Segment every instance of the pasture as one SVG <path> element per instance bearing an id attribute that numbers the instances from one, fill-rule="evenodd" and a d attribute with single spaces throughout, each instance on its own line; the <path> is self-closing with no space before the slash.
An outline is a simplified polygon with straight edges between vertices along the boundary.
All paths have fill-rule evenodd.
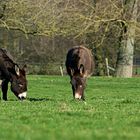
<path id="1" fill-rule="evenodd" d="M 9 89 L 8 97 L 8 101 L 4 101 L 0 100 L 0 139 L 3 140 L 57 140 L 126 140 L 140 140 L 140 78 L 131 78 L 133 79 L 125 78 L 118 78 L 92 77 L 88 79 L 87 86 L 85 93 L 86 99 L 86 103 L 81 101 L 77 101 L 73 100 L 71 88 L 69 82 L 69 77 L 67 76 L 62 77 L 58 76 L 28 76 L 28 99 L 24 101 L 18 101 L 11 91 Z"/>

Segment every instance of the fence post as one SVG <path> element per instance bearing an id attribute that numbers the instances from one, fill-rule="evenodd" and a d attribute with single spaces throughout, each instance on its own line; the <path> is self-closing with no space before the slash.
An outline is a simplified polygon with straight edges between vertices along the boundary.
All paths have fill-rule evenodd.
<path id="1" fill-rule="evenodd" d="M 63 69 L 61 65 L 60 68 L 60 72 L 62 77 L 64 74 L 63 73 Z"/>
<path id="2" fill-rule="evenodd" d="M 109 74 L 109 69 L 108 62 L 108 58 L 105 58 L 106 68 L 107 72 L 107 76 L 111 76 Z"/>

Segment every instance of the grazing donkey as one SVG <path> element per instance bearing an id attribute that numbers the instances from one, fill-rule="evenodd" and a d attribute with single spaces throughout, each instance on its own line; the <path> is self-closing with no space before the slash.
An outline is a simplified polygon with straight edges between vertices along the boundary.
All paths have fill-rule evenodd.
<path id="1" fill-rule="evenodd" d="M 18 64 L 15 63 L 12 59 L 11 55 L 4 49 L 0 48 L 0 80 L 2 80 L 1 86 L 3 97 L 2 95 L 3 100 L 7 100 L 7 96 L 8 84 L 10 81 L 11 85 L 11 90 L 15 95 L 18 99 L 22 100 L 26 98 L 27 90 L 27 83 L 25 70 L 26 66 L 25 65 L 22 69 L 20 68 L 19 68 Z"/>
<path id="2" fill-rule="evenodd" d="M 67 54 L 66 61 L 66 66 L 67 72 L 69 75 L 71 80 L 70 82 L 72 86 L 73 93 L 73 97 L 76 99 L 80 99 L 84 100 L 84 91 L 86 83 L 86 79 L 93 73 L 93 67 L 94 65 L 93 58 L 92 54 L 90 50 L 82 46 L 77 46 L 70 49 Z"/>

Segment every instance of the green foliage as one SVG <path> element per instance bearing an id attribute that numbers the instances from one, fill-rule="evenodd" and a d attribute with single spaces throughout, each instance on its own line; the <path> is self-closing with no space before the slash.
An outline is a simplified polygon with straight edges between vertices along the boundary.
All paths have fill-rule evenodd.
<path id="1" fill-rule="evenodd" d="M 61 139 L 74 140 L 114 140 L 125 140 L 123 139 L 132 140 L 140 140 L 140 109 L 139 111 L 140 103 L 140 92 L 139 87 L 140 79 L 138 78 L 127 79 L 113 78 L 97 78 L 91 77 L 88 81 L 86 91 L 86 104 L 81 101 L 74 101 L 72 98 L 71 88 L 69 82 L 69 77 L 49 76 L 28 76 L 28 82 L 29 86 L 28 93 L 28 100 L 21 102 L 16 99 L 13 94 L 9 93 L 9 101 L 6 102 L 1 100 L 0 103 L 0 109 L 1 113 L 0 118 L 0 139 L 5 140 L 25 140 L 42 140 L 46 139 L 57 140 Z"/>
<path id="2" fill-rule="evenodd" d="M 105 75 L 105 65 L 104 61 L 106 57 L 109 59 L 109 65 L 114 68 L 118 67 L 119 61 L 126 60 L 132 59 L 133 53 L 133 45 L 131 46 L 124 42 L 130 39 L 136 39 L 139 43 L 140 25 L 140 17 L 138 13 L 139 9 L 139 4 L 138 0 L 124 0 L 126 1 L 118 0 L 97 0 L 99 1 L 82 0 L 78 1 L 74 0 L 33 0 L 6 0 L 4 1 L 0 1 L 0 29 L 8 29 L 8 34 L 14 37 L 10 37 L 0 30 L 0 42 L 2 47 L 10 47 L 11 51 L 17 56 L 17 51 L 19 55 L 17 59 L 18 60 L 22 59 L 22 62 L 25 62 L 24 58 L 26 58 L 26 62 L 34 62 L 41 63 L 42 59 L 44 62 L 42 63 L 49 63 L 50 59 L 52 61 L 60 60 L 64 62 L 64 57 L 65 49 L 73 46 L 83 44 L 87 47 L 93 49 L 91 50 L 96 50 L 95 56 L 97 69 L 96 71 L 97 75 Z M 132 50 L 131 55 L 127 52 L 121 52 L 122 47 L 126 48 L 125 43 L 132 48 L 125 50 Z M 19 34 L 22 36 L 16 38 L 20 32 L 24 33 L 29 40 L 25 40 L 22 34 Z M 64 50 L 63 53 L 57 53 L 56 49 L 60 46 L 61 51 Z M 46 73 L 44 69 L 39 73 L 43 74 Z M 58 57 L 54 60 L 54 56 L 56 56 L 56 53 Z M 65 45 L 64 40 L 68 40 Z M 59 43 L 56 41 L 59 37 Z M 51 45 L 49 40 L 53 40 L 52 41 Z M 127 58 L 121 57 L 123 56 L 129 57 Z M 116 73 L 112 72 L 111 74 L 113 75 Z M 132 33 L 130 35 L 129 29 Z M 127 42 L 133 42 L 132 40 Z M 31 36 L 35 35 L 36 37 Z"/>

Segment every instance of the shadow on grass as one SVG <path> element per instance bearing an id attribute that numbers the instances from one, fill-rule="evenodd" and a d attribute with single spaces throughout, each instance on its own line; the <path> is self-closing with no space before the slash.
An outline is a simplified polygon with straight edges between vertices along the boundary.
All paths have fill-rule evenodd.
<path id="1" fill-rule="evenodd" d="M 32 102 L 41 102 L 45 101 L 43 102 L 48 101 L 67 101 L 64 99 L 59 99 L 45 98 L 31 98 L 33 97 L 25 99 L 24 100 L 14 99 L 9 99 L 6 101 L 4 101 L 4 100 L 0 98 L 0 101 L 7 102 L 7 101 L 14 102 L 14 101 L 19 102 L 29 101 Z M 80 100 L 76 99 L 78 100 L 74 99 L 70 99 L 69 101 L 74 103 L 78 103 L 82 102 L 85 103 L 85 101 L 84 100 Z"/>
<path id="2" fill-rule="evenodd" d="M 6 101 L 2 99 L 0 99 L 0 101 L 5 102 L 16 102 L 14 101 L 19 102 L 29 101 L 32 102 L 39 102 L 43 101 L 41 102 L 46 101 L 55 101 L 53 99 L 45 98 L 28 98 L 24 100 L 13 99 L 9 99 Z"/>
<path id="3" fill-rule="evenodd" d="M 54 99 L 44 98 L 28 98 L 27 100 L 32 101 L 30 102 L 34 102 L 45 101 L 52 101 Z"/>
<path id="4" fill-rule="evenodd" d="M 140 121 L 135 121 L 130 124 L 132 124 L 136 127 L 140 127 Z"/>

